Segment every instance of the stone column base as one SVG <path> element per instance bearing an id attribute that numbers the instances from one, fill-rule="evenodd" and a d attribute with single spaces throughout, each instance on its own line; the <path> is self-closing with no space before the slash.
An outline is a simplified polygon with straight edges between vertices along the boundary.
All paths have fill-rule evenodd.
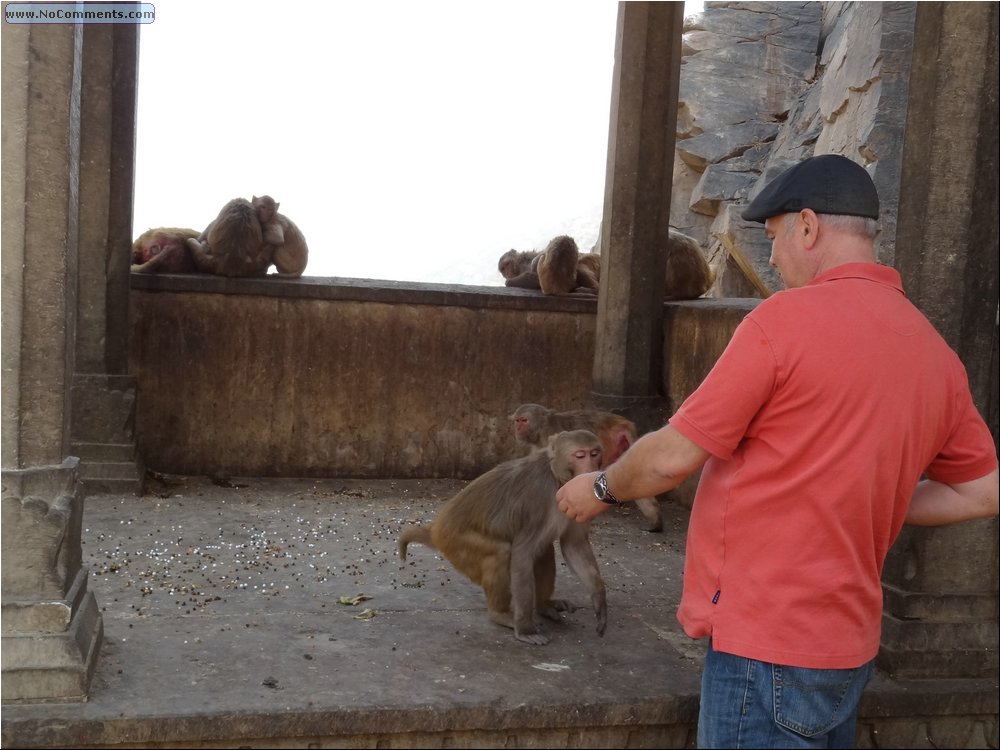
<path id="1" fill-rule="evenodd" d="M 83 501 L 79 491 L 79 459 L 70 456 L 60 465 L 4 470 L 2 480 L 2 638 L 0 642 L 0 671 L 3 703 L 86 701 L 103 635 L 103 622 L 94 594 L 88 591 L 88 575 L 82 564 L 81 536 Z"/>
<path id="2" fill-rule="evenodd" d="M 78 373 L 73 376 L 72 399 L 73 403 L 71 437 L 71 451 L 81 460 L 80 475 L 83 492 L 87 495 L 106 492 L 128 494 L 142 494 L 145 470 L 136 450 L 134 428 L 137 382 L 134 376 Z"/>
<path id="3" fill-rule="evenodd" d="M 996 617 L 997 597 L 992 594 L 933 594 L 908 592 L 883 582 L 886 606 L 882 624 L 882 642 L 877 661 L 878 667 L 898 678 L 984 678 L 996 675 L 1000 662 L 998 658 L 998 633 Z"/>
<path id="4" fill-rule="evenodd" d="M 3 625 L 2 646 L 2 703 L 76 702 L 86 701 L 103 637 L 103 623 L 94 594 L 87 590 L 87 571 L 79 570 L 65 600 L 23 603 L 5 601 L 2 608 Z M 60 632 L 46 632 L 61 625 L 65 626 Z"/>

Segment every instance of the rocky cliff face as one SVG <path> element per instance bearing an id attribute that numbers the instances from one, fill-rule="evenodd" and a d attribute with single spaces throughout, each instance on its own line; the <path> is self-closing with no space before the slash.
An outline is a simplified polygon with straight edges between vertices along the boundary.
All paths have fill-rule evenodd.
<path id="1" fill-rule="evenodd" d="M 685 20 L 671 212 L 671 225 L 699 239 L 718 276 L 713 296 L 766 296 L 783 286 L 768 262 L 770 247 L 759 224 L 744 222 L 738 213 L 774 175 L 809 155 L 841 152 L 868 168 L 879 190 L 883 210 L 877 251 L 881 262 L 892 263 L 903 129 L 905 119 L 915 3 L 817 2 L 706 2 L 703 11 Z"/>

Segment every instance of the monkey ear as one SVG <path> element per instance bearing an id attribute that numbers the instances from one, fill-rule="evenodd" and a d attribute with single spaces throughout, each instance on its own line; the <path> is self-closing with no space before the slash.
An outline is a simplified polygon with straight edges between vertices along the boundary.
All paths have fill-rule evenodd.
<path id="1" fill-rule="evenodd" d="M 274 210 L 277 211 L 280 206 L 280 203 L 275 201 Z"/>
<path id="2" fill-rule="evenodd" d="M 258 196 L 254 195 L 253 194 L 252 201 L 255 202 L 258 200 Z"/>

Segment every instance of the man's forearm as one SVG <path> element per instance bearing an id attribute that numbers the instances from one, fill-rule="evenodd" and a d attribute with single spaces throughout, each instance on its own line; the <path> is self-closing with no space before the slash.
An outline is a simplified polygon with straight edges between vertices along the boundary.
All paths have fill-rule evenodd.
<path id="1" fill-rule="evenodd" d="M 625 454 L 606 471 L 609 489 L 622 500 L 631 500 L 658 495 L 673 489 L 701 467 L 710 455 L 671 426 L 666 427 L 643 436 L 627 450 Z"/>
<path id="2" fill-rule="evenodd" d="M 625 502 L 645 497 L 652 497 L 675 487 L 703 465 L 709 454 L 668 425 L 656 432 L 645 435 L 629 448 L 607 471 L 608 486 L 614 496 Z M 597 499 L 593 490 L 595 473 L 577 475 L 558 490 L 556 497 L 560 509 L 569 517 L 580 522 L 588 521 L 611 507 Z"/>

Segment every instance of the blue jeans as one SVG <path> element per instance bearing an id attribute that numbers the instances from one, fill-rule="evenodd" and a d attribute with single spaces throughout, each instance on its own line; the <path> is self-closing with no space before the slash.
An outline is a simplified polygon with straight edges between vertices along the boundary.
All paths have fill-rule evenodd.
<path id="1" fill-rule="evenodd" d="M 714 651 L 709 643 L 703 674 L 697 744 L 701 748 L 854 748 L 857 709 L 863 690 L 874 672 L 874 661 L 853 669 L 813 669 L 772 664 Z"/>

